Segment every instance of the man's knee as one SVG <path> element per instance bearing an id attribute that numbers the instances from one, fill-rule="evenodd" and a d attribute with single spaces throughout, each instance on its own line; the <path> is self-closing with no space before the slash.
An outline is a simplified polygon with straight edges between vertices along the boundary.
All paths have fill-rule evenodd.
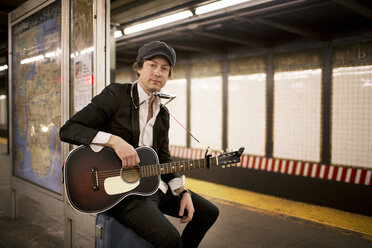
<path id="1" fill-rule="evenodd" d="M 166 241 L 166 246 L 164 247 L 177 247 L 181 248 L 182 246 L 182 241 L 180 235 L 176 235 L 178 236 L 168 237 L 167 243 Z"/>
<path id="2" fill-rule="evenodd" d="M 157 244 L 154 246 L 159 247 L 176 247 L 174 248 L 182 247 L 182 241 L 179 233 L 177 232 L 179 231 L 173 232 L 175 231 L 168 232 L 164 231 L 161 235 L 158 236 Z"/>
<path id="3" fill-rule="evenodd" d="M 211 206 L 208 212 L 209 222 L 212 224 L 216 221 L 219 215 L 219 209 L 214 205 L 212 205 L 212 208 Z"/>

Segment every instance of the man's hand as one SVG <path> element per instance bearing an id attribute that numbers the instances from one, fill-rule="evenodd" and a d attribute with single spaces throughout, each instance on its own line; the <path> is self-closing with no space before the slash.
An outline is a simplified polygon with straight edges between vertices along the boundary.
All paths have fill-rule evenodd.
<path id="1" fill-rule="evenodd" d="M 179 216 L 181 217 L 180 219 L 180 223 L 186 223 L 192 220 L 194 212 L 195 211 L 190 193 L 187 193 L 183 194 L 180 204 Z M 184 214 L 185 208 L 187 211 L 187 216 L 183 216 Z"/>
<path id="2" fill-rule="evenodd" d="M 109 140 L 105 145 L 113 149 L 122 162 L 122 167 L 124 168 L 129 167 L 133 167 L 139 164 L 140 160 L 137 153 L 133 147 L 128 143 L 124 140 L 118 136 L 112 134 Z"/>

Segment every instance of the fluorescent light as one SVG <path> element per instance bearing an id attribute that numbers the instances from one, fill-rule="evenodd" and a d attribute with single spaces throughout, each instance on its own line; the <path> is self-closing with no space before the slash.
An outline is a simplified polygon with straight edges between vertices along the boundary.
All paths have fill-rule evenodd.
<path id="1" fill-rule="evenodd" d="M 195 9 L 195 14 L 197 14 L 197 15 L 206 13 L 211 12 L 216 10 L 221 9 L 235 5 L 245 2 L 252 1 L 250 0 L 220 0 L 222 1 L 212 2 L 214 3 L 204 5 L 199 7 Z"/>
<path id="2" fill-rule="evenodd" d="M 80 52 L 80 56 L 81 55 L 92 52 L 94 51 L 94 47 L 89 47 L 85 49 L 84 49 Z"/>
<path id="3" fill-rule="evenodd" d="M 61 55 L 61 51 L 58 47 L 55 51 L 52 51 L 45 54 L 45 58 L 51 58 L 59 55 L 60 53 Z"/>
<path id="4" fill-rule="evenodd" d="M 114 32 L 114 38 L 118 38 L 122 36 L 123 35 L 121 30 L 118 30 Z"/>
<path id="5" fill-rule="evenodd" d="M 52 51 L 54 52 L 49 52 L 45 54 L 46 59 L 47 58 L 50 58 L 56 56 L 56 52 Z"/>
<path id="6" fill-rule="evenodd" d="M 45 58 L 44 55 L 37 55 L 39 56 L 32 57 L 25 59 L 21 60 L 20 64 L 21 63 L 22 64 L 32 63 L 37 61 L 42 60 Z"/>
<path id="7" fill-rule="evenodd" d="M 71 53 L 70 56 L 71 59 L 80 55 L 86 54 L 92 52 L 94 52 L 94 47 L 89 47 L 80 51 L 76 51 L 75 53 Z"/>
<path id="8" fill-rule="evenodd" d="M 0 71 L 7 70 L 8 68 L 8 67 L 5 63 L 5 65 L 0 66 Z"/>
<path id="9" fill-rule="evenodd" d="M 166 24 L 184 19 L 185 19 L 192 16 L 193 15 L 191 11 L 187 10 L 188 11 L 184 11 L 174 14 L 163 17 L 149 21 L 139 24 L 128 27 L 124 29 L 124 34 L 128 35 L 129 34 L 135 33 L 141 31 Z"/>

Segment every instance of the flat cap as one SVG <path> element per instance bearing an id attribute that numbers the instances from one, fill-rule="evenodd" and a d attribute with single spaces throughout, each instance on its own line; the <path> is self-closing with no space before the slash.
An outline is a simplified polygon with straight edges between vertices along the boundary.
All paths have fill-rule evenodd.
<path id="1" fill-rule="evenodd" d="M 149 59 L 155 56 L 160 55 L 165 56 L 172 67 L 174 67 L 176 62 L 176 54 L 173 48 L 168 45 L 164 42 L 160 41 L 155 41 L 146 44 L 139 48 L 137 56 L 137 61 L 139 61 L 142 59 Z"/>

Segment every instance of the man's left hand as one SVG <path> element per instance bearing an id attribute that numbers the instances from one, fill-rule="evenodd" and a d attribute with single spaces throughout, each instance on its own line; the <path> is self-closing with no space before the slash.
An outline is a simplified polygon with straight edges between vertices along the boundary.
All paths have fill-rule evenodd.
<path id="1" fill-rule="evenodd" d="M 181 217 L 180 219 L 180 223 L 187 223 L 192 220 L 194 212 L 195 211 L 190 193 L 187 193 L 183 194 L 180 204 L 179 216 Z M 185 208 L 187 211 L 187 216 L 184 216 Z"/>

